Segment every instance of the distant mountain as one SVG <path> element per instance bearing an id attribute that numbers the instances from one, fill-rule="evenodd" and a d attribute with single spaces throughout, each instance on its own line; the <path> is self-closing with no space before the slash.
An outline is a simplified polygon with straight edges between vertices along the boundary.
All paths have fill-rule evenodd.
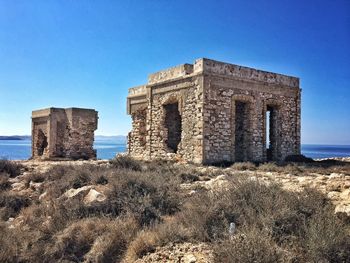
<path id="1" fill-rule="evenodd" d="M 96 135 L 95 138 L 96 142 L 97 140 L 100 141 L 112 141 L 118 143 L 124 143 L 122 144 L 126 143 L 127 140 L 127 136 L 121 135 L 114 136 L 110 136 Z"/>
<path id="2" fill-rule="evenodd" d="M 118 143 L 124 144 L 127 140 L 127 137 L 123 135 L 110 136 L 96 135 L 95 138 L 95 140 L 102 141 L 106 141 Z M 31 136 L 27 135 L 22 135 L 24 136 L 18 135 L 13 135 L 11 136 L 0 136 L 0 140 L 31 140 Z"/>
<path id="3" fill-rule="evenodd" d="M 30 140 L 31 138 L 31 136 L 27 135 L 22 135 L 24 136 L 18 135 L 15 135 L 11 136 L 0 136 L 0 140 Z"/>

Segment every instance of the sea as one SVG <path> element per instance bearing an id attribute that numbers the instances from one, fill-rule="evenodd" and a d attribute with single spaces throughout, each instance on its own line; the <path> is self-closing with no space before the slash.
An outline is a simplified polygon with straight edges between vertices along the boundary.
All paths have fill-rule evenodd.
<path id="1" fill-rule="evenodd" d="M 326 145 L 306 144 L 302 144 L 301 150 L 304 155 L 308 157 L 316 159 L 320 158 L 339 157 L 350 157 L 350 145 Z M 0 159 L 17 160 L 25 160 L 31 157 L 31 140 L 0 140 Z M 103 139 L 105 140 L 95 140 L 94 147 L 97 152 L 97 159 L 111 159 L 115 157 L 117 153 L 122 153 L 126 151 L 126 143 L 122 143 L 117 141 L 109 140 Z"/>
<path id="2" fill-rule="evenodd" d="M 31 157 L 31 140 L 0 140 L 0 159 L 15 160 L 25 160 Z M 126 143 L 117 142 L 112 140 L 108 140 L 104 139 L 105 140 L 95 140 L 94 144 L 94 148 L 97 152 L 97 159 L 111 159 L 115 157 L 117 153 L 121 153 L 126 152 Z"/>

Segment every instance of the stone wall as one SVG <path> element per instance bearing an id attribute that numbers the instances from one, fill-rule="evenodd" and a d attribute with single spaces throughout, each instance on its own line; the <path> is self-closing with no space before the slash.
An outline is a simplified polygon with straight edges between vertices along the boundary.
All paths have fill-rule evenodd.
<path id="1" fill-rule="evenodd" d="M 93 110 L 88 109 L 70 108 L 68 109 L 52 108 L 32 112 L 32 158 L 60 158 L 83 159 L 96 158 L 96 152 L 93 148 L 94 136 L 94 132 L 97 128 L 97 112 Z M 46 140 L 47 143 L 42 143 Z"/>
<path id="2" fill-rule="evenodd" d="M 150 158 L 173 158 L 175 157 L 195 162 L 202 162 L 202 107 L 201 103 L 203 94 L 199 78 L 193 79 L 191 76 L 189 79 L 185 79 L 172 83 L 168 83 L 158 86 L 151 87 L 152 93 L 152 104 L 149 108 L 149 114 L 146 122 L 150 124 L 148 134 L 147 148 L 150 153 Z M 167 146 L 169 140 L 168 135 L 168 125 L 166 125 L 166 105 L 177 103 L 179 113 L 181 117 L 181 140 L 177 147 L 177 152 Z M 176 122 L 175 118 L 173 121 Z"/>
<path id="3" fill-rule="evenodd" d="M 128 138 L 128 148 L 130 152 L 132 151 L 133 156 L 141 158 L 144 157 L 145 152 L 146 148 L 146 141 L 147 135 L 146 124 L 147 110 L 145 109 L 139 109 L 135 111 L 134 111 L 132 115 L 132 131 L 129 133 Z"/>
<path id="4" fill-rule="evenodd" d="M 251 82 L 220 77 L 210 76 L 207 80 L 205 88 L 204 107 L 204 142 L 205 162 L 236 161 L 263 161 L 267 160 L 266 129 L 265 116 L 268 104 L 276 108 L 277 120 L 276 127 L 274 127 L 276 135 L 274 160 L 277 161 L 283 160 L 288 155 L 300 153 L 300 105 L 299 89 L 288 88 L 271 84 Z M 249 139 L 239 147 L 247 147 L 247 154 L 248 158 L 235 157 L 235 137 L 236 122 L 235 109 L 238 102 L 245 102 L 249 112 L 243 114 L 249 116 L 249 129 L 244 131 L 240 129 L 238 132 L 246 134 Z M 237 151 L 246 151 L 242 148 Z"/>
<path id="5" fill-rule="evenodd" d="M 206 59 L 197 59 L 193 65 L 185 64 L 152 74 L 149 78 L 149 82 L 145 85 L 130 89 L 128 99 L 128 113 L 132 115 L 133 127 L 129 135 L 128 151 L 131 156 L 148 159 L 163 158 L 176 158 L 198 163 L 212 163 L 226 161 L 265 161 L 271 154 L 271 159 L 277 161 L 282 160 L 288 155 L 300 153 L 300 96 L 299 79 L 279 74 L 262 71 Z M 272 143 L 268 152 L 266 142 L 266 110 L 271 110 L 270 139 Z M 178 116 L 174 110 L 171 117 L 167 112 L 171 105 L 177 105 Z M 181 134 L 181 140 L 177 145 L 179 134 Z M 181 126 L 181 132 L 176 130 Z M 175 131 L 173 134 L 168 130 Z"/>

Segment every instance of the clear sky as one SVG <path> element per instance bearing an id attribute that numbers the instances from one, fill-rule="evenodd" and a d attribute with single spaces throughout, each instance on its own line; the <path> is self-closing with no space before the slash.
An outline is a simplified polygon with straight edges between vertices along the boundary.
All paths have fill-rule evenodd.
<path id="1" fill-rule="evenodd" d="M 99 127 L 96 134 L 111 135 L 125 135 L 131 128 L 131 119 L 126 114 L 126 104 L 127 88 L 146 83 L 148 74 L 177 64 L 192 63 L 196 58 L 204 57 L 299 77 L 301 81 L 302 93 L 302 143 L 350 144 L 350 0 L 299 0 L 289 1 L 279 0 L 223 1 L 141 0 L 135 1 L 41 0 L 0 0 L 0 135 L 30 134 L 31 120 L 31 110 L 49 107 L 79 107 L 94 108 L 99 111 Z"/>

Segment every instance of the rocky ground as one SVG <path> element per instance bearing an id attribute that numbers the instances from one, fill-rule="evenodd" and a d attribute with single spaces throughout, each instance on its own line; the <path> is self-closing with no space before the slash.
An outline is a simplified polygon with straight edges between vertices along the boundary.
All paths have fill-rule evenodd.
<path id="1" fill-rule="evenodd" d="M 210 168 L 203 168 L 203 173 L 207 170 L 214 172 L 221 172 L 222 174 L 214 177 L 207 181 L 199 181 L 188 184 L 183 184 L 182 187 L 190 191 L 195 191 L 199 186 L 211 190 L 220 187 L 224 187 L 230 176 L 235 176 L 238 174 L 245 176 L 249 176 L 252 180 L 263 180 L 267 182 L 273 181 L 281 183 L 284 189 L 292 191 L 299 191 L 303 188 L 308 187 L 315 188 L 326 194 L 336 206 L 335 212 L 346 212 L 350 217 L 350 175 L 346 175 L 342 173 L 332 173 L 328 174 L 316 173 L 310 173 L 299 175 L 295 175 L 290 173 L 262 171 L 238 171 L 233 168 L 220 169 L 214 167 Z M 350 158 L 348 160 L 350 163 Z"/>
<path id="2" fill-rule="evenodd" d="M 340 212 L 345 213 L 350 217 L 350 174 L 319 169 L 315 170 L 307 170 L 300 172 L 297 168 L 281 170 L 276 170 L 274 166 L 268 167 L 262 170 L 258 169 L 247 169 L 237 166 L 233 166 L 226 168 L 193 166 L 188 164 L 174 164 L 177 165 L 188 166 L 188 169 L 196 169 L 202 176 L 193 182 L 181 184 L 181 187 L 188 196 L 194 194 L 200 189 L 205 189 L 211 191 L 217 190 L 226 186 L 231 176 L 244 176 L 248 177 L 252 180 L 262 180 L 267 183 L 272 182 L 276 182 L 281 183 L 284 189 L 292 191 L 299 191 L 306 187 L 316 188 L 326 194 L 331 201 L 335 204 L 335 213 Z M 92 164 L 98 166 L 106 166 L 110 165 L 108 160 L 84 161 L 47 161 L 43 162 L 30 160 L 32 161 L 19 161 L 25 167 L 19 176 L 9 179 L 13 192 L 22 195 L 26 195 L 33 199 L 45 200 L 46 191 L 42 187 L 42 183 L 28 180 L 34 174 L 44 173 L 54 166 L 61 164 L 79 166 L 79 165 Z M 159 247 L 153 252 L 136 261 L 140 263 L 145 262 L 213 262 L 213 256 L 209 247 L 205 243 L 199 244 L 184 243 L 182 244 L 169 244 L 164 247 Z M 68 198 L 72 198 L 78 195 L 83 196 L 83 200 L 87 204 L 95 202 L 103 202 L 106 198 L 105 192 L 109 190 L 107 186 L 100 185 L 89 185 L 76 189 L 70 189 L 63 194 Z M 10 228 L 22 223 L 20 218 L 9 218 L 8 223 Z M 337 159 L 343 162 L 350 162 L 350 158 Z"/>
<path id="3" fill-rule="evenodd" d="M 137 260 L 136 263 L 166 262 L 191 263 L 207 263 L 214 262 L 212 252 L 209 246 L 203 243 L 201 244 L 184 243 L 182 244 L 172 244 L 162 247 L 157 248 L 155 252 L 145 256 L 141 259 Z"/>

